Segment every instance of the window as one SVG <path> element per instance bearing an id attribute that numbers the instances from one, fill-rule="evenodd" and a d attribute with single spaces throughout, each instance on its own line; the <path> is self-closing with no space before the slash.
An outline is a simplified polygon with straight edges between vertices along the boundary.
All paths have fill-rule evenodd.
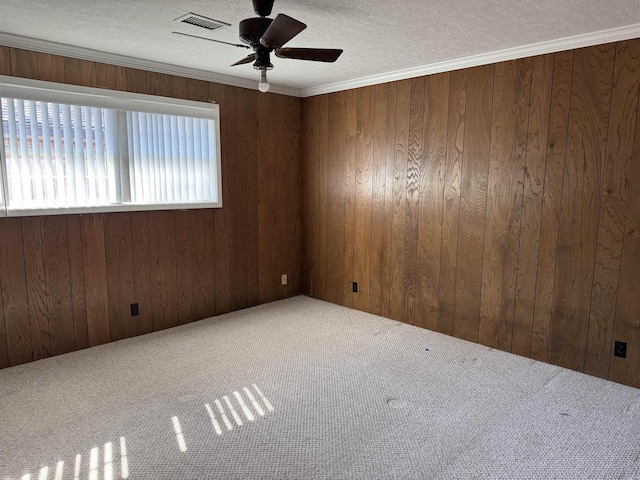
<path id="1" fill-rule="evenodd" d="M 2 187 L 0 198 L 0 215 L 28 215 L 53 213 L 221 207 L 221 189 L 219 125 L 219 105 L 20 79 L 0 77 L 0 112 L 3 143 L 0 152 Z"/>

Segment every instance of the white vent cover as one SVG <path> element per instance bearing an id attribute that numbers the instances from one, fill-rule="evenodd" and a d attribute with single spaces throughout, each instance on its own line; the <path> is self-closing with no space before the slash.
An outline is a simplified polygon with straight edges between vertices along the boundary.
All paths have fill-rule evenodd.
<path id="1" fill-rule="evenodd" d="M 202 28 L 207 30 L 212 31 L 225 27 L 229 27 L 231 24 L 218 20 L 212 19 L 208 17 L 190 12 L 175 19 L 173 23 L 181 24 L 185 24 L 194 26 Z"/>

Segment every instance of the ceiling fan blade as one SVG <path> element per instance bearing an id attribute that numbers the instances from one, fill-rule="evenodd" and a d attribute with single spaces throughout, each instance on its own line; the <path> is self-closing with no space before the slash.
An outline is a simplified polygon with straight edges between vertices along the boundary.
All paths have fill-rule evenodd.
<path id="1" fill-rule="evenodd" d="M 250 49 L 250 47 L 246 45 L 240 44 L 236 44 L 219 40 L 214 39 L 205 37 L 202 37 L 185 33 L 176 31 L 172 31 L 173 34 L 176 34 L 193 38 L 210 41 L 214 42 L 242 48 Z"/>
<path id="2" fill-rule="evenodd" d="M 276 56 L 280 58 L 285 58 L 303 60 L 326 62 L 335 62 L 344 51 L 340 49 L 326 49 L 304 48 L 280 48 L 275 51 Z"/>
<path id="3" fill-rule="evenodd" d="M 268 48 L 278 48 L 282 46 L 301 32 L 306 28 L 306 24 L 303 23 L 288 16 L 280 13 L 273 21 L 264 33 L 260 41 L 262 45 Z"/>
<path id="4" fill-rule="evenodd" d="M 253 0 L 253 4 L 254 10 L 257 15 L 261 17 L 268 17 L 271 13 L 274 2 L 274 0 Z"/>
<path id="5" fill-rule="evenodd" d="M 245 64 L 251 63 L 255 61 L 255 53 L 253 53 L 249 55 L 241 60 L 238 61 L 231 65 L 231 66 L 235 66 Z"/>

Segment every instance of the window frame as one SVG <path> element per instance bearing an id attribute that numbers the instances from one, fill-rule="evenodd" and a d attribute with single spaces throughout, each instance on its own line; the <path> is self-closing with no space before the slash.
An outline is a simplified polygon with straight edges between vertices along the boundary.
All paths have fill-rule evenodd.
<path id="1" fill-rule="evenodd" d="M 10 209 L 8 203 L 8 192 L 7 165 L 4 138 L 3 125 L 0 121 L 0 136 L 3 140 L 0 150 L 0 217 L 15 217 L 30 216 L 138 211 L 181 210 L 212 208 L 222 208 L 222 173 L 219 105 L 213 102 L 209 103 L 99 88 L 65 84 L 0 75 L 0 97 L 4 97 L 38 101 L 114 109 L 121 110 L 193 117 L 214 120 L 216 155 L 213 165 L 217 197 L 215 201 L 195 201 L 179 203 L 114 203 L 109 205 L 78 207 L 61 207 L 26 209 Z M 124 185 L 125 174 L 121 173 L 118 180 L 123 188 L 130 188 Z M 128 180 L 128 165 L 124 165 L 121 159 L 120 170 L 126 170 L 126 179 Z"/>

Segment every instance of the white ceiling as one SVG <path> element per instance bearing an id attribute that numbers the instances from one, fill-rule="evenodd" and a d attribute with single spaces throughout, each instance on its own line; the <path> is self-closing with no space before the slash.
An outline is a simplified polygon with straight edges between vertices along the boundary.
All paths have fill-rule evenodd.
<path id="1" fill-rule="evenodd" d="M 328 90 L 368 77 L 380 79 L 393 72 L 413 70 L 444 62 L 510 49 L 525 52 L 520 47 L 545 42 L 562 47 L 556 40 L 601 32 L 595 38 L 608 39 L 607 33 L 625 27 L 623 37 L 638 36 L 640 21 L 640 0 L 352 0 L 276 0 L 272 14 L 285 13 L 307 24 L 308 28 L 286 46 L 295 47 L 343 48 L 345 52 L 335 64 L 329 64 L 272 58 L 275 68 L 269 74 L 269 82 L 300 92 Z M 147 61 L 153 62 L 257 81 L 257 74 L 250 64 L 234 67 L 228 66 L 248 54 L 248 50 L 170 34 L 175 27 L 172 20 L 190 11 L 233 24 L 209 34 L 213 38 L 238 44 L 238 22 L 254 15 L 250 0 L 0 0 L 0 32 L 7 34 L 0 38 L 6 44 L 33 46 L 27 39 L 39 39 L 38 48 L 44 51 L 50 42 Z M 205 30 L 184 25 L 180 31 L 207 35 Z M 51 51 L 61 54 L 61 45 Z"/>

